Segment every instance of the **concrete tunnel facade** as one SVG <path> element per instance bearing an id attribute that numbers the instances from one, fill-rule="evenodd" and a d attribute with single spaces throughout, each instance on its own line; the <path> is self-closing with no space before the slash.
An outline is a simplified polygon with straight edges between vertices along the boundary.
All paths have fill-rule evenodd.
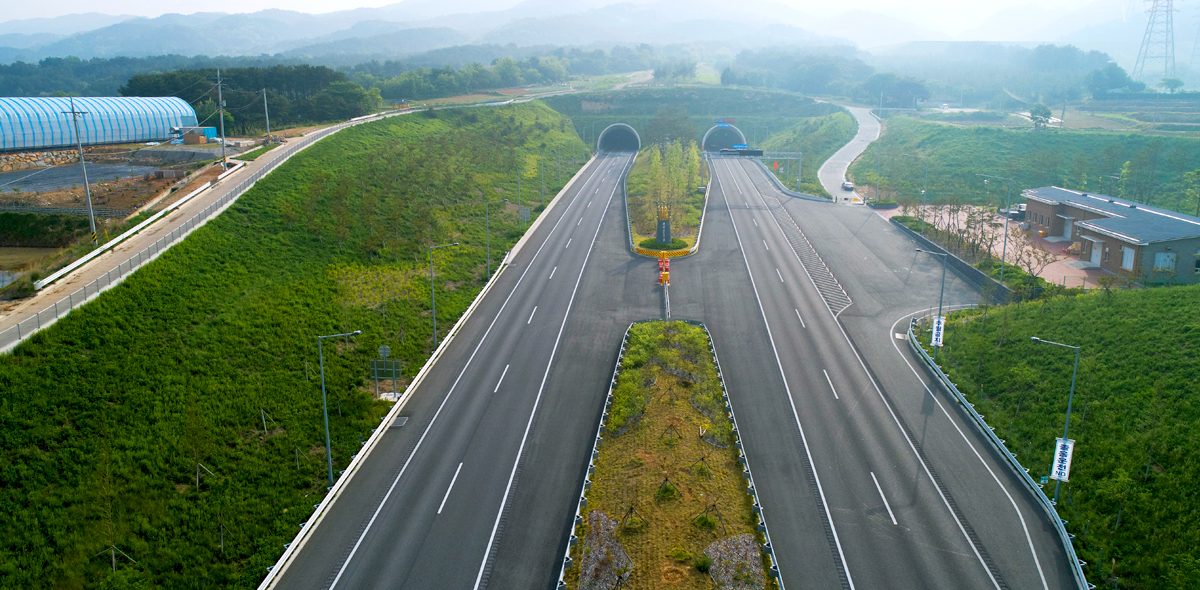
<path id="1" fill-rule="evenodd" d="M 735 144 L 740 144 L 744 145 L 748 143 L 743 133 L 735 126 L 730 123 L 725 126 L 715 125 L 708 130 L 704 136 L 702 142 L 702 150 L 708 152 L 718 152 L 724 148 L 732 148 Z"/>
<path id="2" fill-rule="evenodd" d="M 622 123 L 614 123 L 605 128 L 597 138 L 597 152 L 635 152 L 640 151 L 641 145 L 640 136 L 632 126 Z"/>

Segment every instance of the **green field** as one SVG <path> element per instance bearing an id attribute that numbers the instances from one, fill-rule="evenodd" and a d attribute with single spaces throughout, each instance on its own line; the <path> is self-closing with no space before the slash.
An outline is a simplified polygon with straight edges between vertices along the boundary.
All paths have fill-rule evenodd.
<path id="1" fill-rule="evenodd" d="M 1062 484 L 1058 509 L 1072 534 L 1090 582 L 1110 588 L 1118 576 L 1121 589 L 1200 588 L 1200 508 L 1200 398 L 1200 286 L 1104 292 L 952 314 L 947 323 L 945 344 L 938 361 L 1035 479 L 1048 474 L 1055 438 L 1061 437 L 1074 359 L 1072 350 L 1030 342 L 1031 336 L 1082 347 L 1069 435 L 1076 443 L 1069 482 Z M 1044 489 L 1052 496 L 1053 480 Z"/>
<path id="2" fill-rule="evenodd" d="M 0 586 L 26 588 L 251 588 L 259 583 L 327 489 L 316 336 L 360 329 L 364 334 L 350 341 L 327 340 L 324 348 L 335 471 L 344 468 L 388 408 L 365 378 L 377 346 L 389 344 L 408 382 L 431 352 L 428 245 L 458 241 L 463 246 L 436 252 L 438 326 L 443 337 L 486 282 L 483 200 L 515 198 L 515 170 L 535 168 L 541 152 L 555 146 L 585 150 L 564 118 L 542 105 L 533 103 L 495 109 L 476 109 L 392 118 L 347 129 L 306 149 L 259 182 L 231 208 L 111 290 L 0 357 L 0 545 Z M 514 204 L 491 208 L 493 261 L 519 238 Z M 558 191 L 557 175 L 547 166 L 547 192 Z M 116 574 L 105 548 L 116 545 Z M 564 165 L 563 182 L 576 171 Z"/>
<path id="3" fill-rule="evenodd" d="M 885 132 L 850 168 L 849 174 L 856 184 L 874 187 L 878 162 L 883 196 L 918 200 L 925 176 L 925 161 L 904 154 L 928 157 L 929 197 L 931 201 L 988 199 L 1003 206 L 1006 193 L 1005 181 L 992 180 L 987 188 L 977 173 L 1011 178 L 1014 203 L 1024 188 L 1055 186 L 1117 196 L 1168 209 L 1196 215 L 1198 204 L 1194 198 L 1187 197 L 1181 176 L 1200 167 L 1200 138 L 1164 137 L 1096 131 L 1009 129 L 978 126 L 965 127 L 894 117 L 886 121 Z M 1120 176 L 1118 181 L 1107 177 Z"/>

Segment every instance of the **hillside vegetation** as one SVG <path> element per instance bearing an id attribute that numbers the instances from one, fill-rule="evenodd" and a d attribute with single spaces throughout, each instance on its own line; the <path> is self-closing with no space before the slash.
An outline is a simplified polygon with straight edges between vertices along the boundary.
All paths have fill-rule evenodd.
<path id="1" fill-rule="evenodd" d="M 220 216 L 109 291 L 0 358 L 0 586 L 20 588 L 251 588 L 259 583 L 327 491 L 316 336 L 362 330 L 356 339 L 325 341 L 324 352 L 335 473 L 344 468 L 388 408 L 365 378 L 378 345 L 389 344 L 408 384 L 432 350 L 427 246 L 458 241 L 461 247 L 441 249 L 435 254 L 438 321 L 443 337 L 487 280 L 483 201 L 515 196 L 515 169 L 535 164 L 544 146 L 582 144 L 560 115 L 537 103 L 509 107 L 397 117 L 344 130 L 291 158 Z M 494 260 L 519 238 L 514 206 L 491 208 L 491 238 Z M 557 190 L 557 177 L 547 174 L 548 187 Z M 117 548 L 115 574 L 108 547 Z"/>
<path id="2" fill-rule="evenodd" d="M 838 112 L 804 120 L 766 139 L 760 146 L 767 151 L 798 151 L 803 154 L 801 182 L 801 192 L 832 198 L 820 183 L 816 173 L 821 165 L 838 150 L 853 139 L 858 129 L 857 120 L 847 112 Z M 795 189 L 795 172 L 797 164 L 794 160 L 790 168 L 781 160 L 776 167 L 775 161 L 766 161 L 767 166 L 788 188 Z"/>
<path id="3" fill-rule="evenodd" d="M 1004 180 L 992 180 L 988 189 L 976 173 L 1012 178 L 1013 202 L 1017 202 L 1022 189 L 1053 185 L 1096 193 L 1108 194 L 1172 210 L 1193 214 L 1197 213 L 1197 197 L 1186 194 L 1188 188 L 1183 175 L 1200 167 L 1200 139 L 1052 129 L 1016 130 L 987 127 L 963 127 L 896 117 L 887 120 L 883 136 L 850 167 L 850 175 L 857 184 L 875 186 L 877 161 L 882 156 L 881 187 L 884 192 L 919 201 L 925 174 L 925 161 L 904 154 L 928 157 L 929 200 L 973 200 L 990 196 L 991 203 L 1003 205 L 1006 193 Z"/>
<path id="4" fill-rule="evenodd" d="M 1029 341 L 1032 336 L 1082 347 L 1069 436 L 1076 442 L 1069 482 L 1062 484 L 1058 509 L 1071 532 L 1090 581 L 1103 588 L 1119 577 L 1121 589 L 1200 588 L 1200 561 L 1195 550 L 1200 544 L 1200 454 L 1196 446 L 1200 432 L 1200 286 L 1106 292 L 953 314 L 947 322 L 946 343 L 938 358 L 943 367 L 1035 479 L 1048 474 L 1056 436 L 1061 437 L 1074 359 L 1072 350 Z M 1044 488 L 1053 495 L 1053 479 Z"/>

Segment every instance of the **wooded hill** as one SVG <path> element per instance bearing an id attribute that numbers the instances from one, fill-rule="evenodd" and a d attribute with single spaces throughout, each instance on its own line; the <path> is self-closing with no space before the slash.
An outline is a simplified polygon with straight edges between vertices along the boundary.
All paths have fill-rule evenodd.
<path id="1" fill-rule="evenodd" d="M 1067 522 L 1089 580 L 1099 587 L 1111 587 L 1118 577 L 1121 589 L 1200 588 L 1200 509 L 1200 453 L 1196 446 L 1200 433 L 1200 286 L 1098 292 L 952 314 L 947 322 L 945 345 L 938 358 L 947 373 L 1035 479 L 1048 474 L 1056 437 L 1062 436 L 1074 359 L 1073 351 L 1030 341 L 1033 336 L 1082 348 L 1069 435 L 1076 441 L 1069 481 L 1061 486 L 1058 512 Z M 1053 480 L 1044 489 L 1053 494 Z"/>
<path id="2" fill-rule="evenodd" d="M 517 166 L 528 168 L 556 146 L 586 150 L 560 114 L 536 103 L 501 108 L 448 111 L 392 118 L 344 130 L 298 154 L 258 183 L 228 210 L 97 299 L 33 336 L 0 360 L 0 577 L 3 586 L 25 588 L 254 588 L 326 492 L 326 474 L 316 336 L 358 330 L 364 334 L 348 341 L 325 341 L 324 354 L 335 472 L 344 468 L 388 408 L 365 379 L 378 345 L 389 344 L 407 383 L 432 351 L 427 246 L 458 241 L 461 247 L 440 249 L 435 257 L 438 321 L 443 337 L 487 280 L 483 202 L 515 197 Z M 520 237 L 514 202 L 491 209 L 493 262 Z M 548 192 L 559 187 L 554 160 L 545 165 Z M 563 160 L 563 183 L 579 167 Z M 106 548 L 119 548 L 115 574 Z"/>

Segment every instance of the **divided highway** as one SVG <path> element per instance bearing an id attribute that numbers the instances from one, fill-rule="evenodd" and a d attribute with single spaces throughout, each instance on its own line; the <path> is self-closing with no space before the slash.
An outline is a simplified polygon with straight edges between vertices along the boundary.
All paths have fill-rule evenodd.
<path id="1" fill-rule="evenodd" d="M 401 413 L 405 423 L 383 425 L 389 429 L 275 586 L 290 589 L 354 588 L 480 588 L 493 576 L 491 565 L 504 531 L 517 483 L 539 475 L 521 477 L 519 458 L 529 450 L 536 419 L 545 401 L 571 392 L 546 386 L 569 319 L 586 311 L 573 308 L 607 209 L 620 201 L 621 178 L 632 159 L 631 154 L 599 155 L 545 218 L 430 370 Z M 558 519 L 550 534 L 553 547 L 565 523 Z M 579 470 L 558 460 L 571 481 Z M 611 369 L 611 358 L 595 358 L 595 364 Z M 547 580 L 550 567 L 545 567 L 541 579 Z M 552 550 L 542 560 L 552 562 Z"/>

